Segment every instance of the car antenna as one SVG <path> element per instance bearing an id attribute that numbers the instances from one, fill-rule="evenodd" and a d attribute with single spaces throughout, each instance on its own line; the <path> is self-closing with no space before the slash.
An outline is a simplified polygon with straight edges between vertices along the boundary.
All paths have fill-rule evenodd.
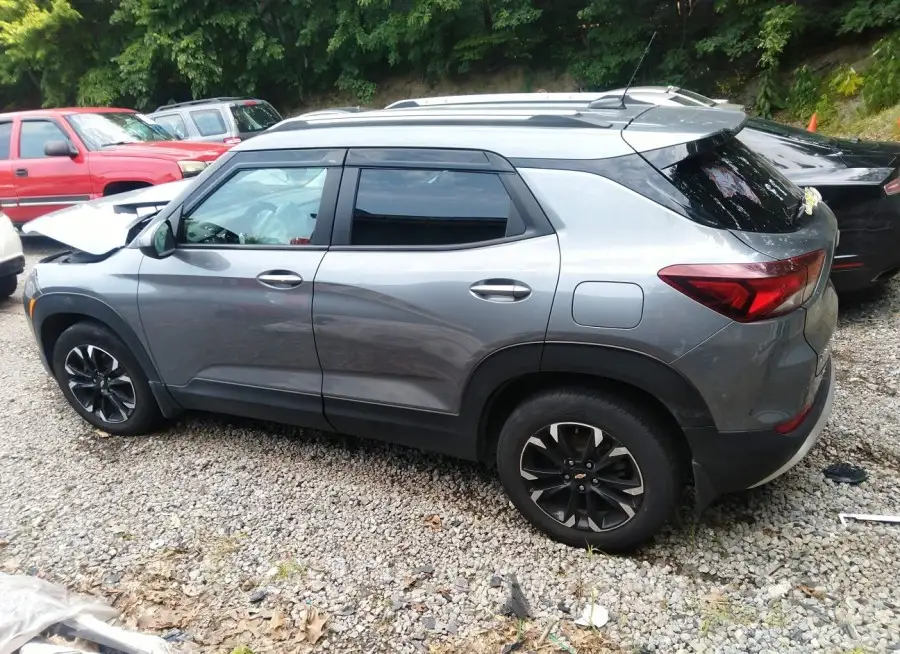
<path id="1" fill-rule="evenodd" d="M 641 67 L 645 58 L 648 53 L 657 34 L 657 31 L 655 30 L 646 46 L 632 75 L 631 78 L 622 93 L 620 106 L 621 110 L 626 108 L 625 101 L 628 92 L 633 84 L 637 74 Z"/>

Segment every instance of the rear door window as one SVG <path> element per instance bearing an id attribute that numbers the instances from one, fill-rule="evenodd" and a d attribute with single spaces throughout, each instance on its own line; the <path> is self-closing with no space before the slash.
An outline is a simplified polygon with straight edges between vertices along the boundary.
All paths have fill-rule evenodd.
<path id="1" fill-rule="evenodd" d="M 224 135 L 227 131 L 226 125 L 222 115 L 217 109 L 207 109 L 205 110 L 196 110 L 190 112 L 190 116 L 197 128 L 200 135 L 206 137 L 211 136 Z"/>
<path id="2" fill-rule="evenodd" d="M 663 173 L 690 203 L 692 209 L 702 213 L 709 223 L 721 228 L 745 231 L 778 233 L 792 231 L 799 227 L 802 192 L 763 157 L 754 153 L 734 137 L 712 149 L 689 157 L 664 169 Z"/>
<path id="3" fill-rule="evenodd" d="M 351 244 L 363 246 L 447 246 L 492 241 L 525 232 L 525 227 L 503 183 L 496 173 L 466 172 L 434 169 L 426 170 L 363 169 L 360 175 L 351 233 Z"/>
<path id="4" fill-rule="evenodd" d="M 230 110 L 240 133 L 253 133 L 262 131 L 281 121 L 281 117 L 268 103 L 256 101 L 249 102 L 231 106 Z"/>

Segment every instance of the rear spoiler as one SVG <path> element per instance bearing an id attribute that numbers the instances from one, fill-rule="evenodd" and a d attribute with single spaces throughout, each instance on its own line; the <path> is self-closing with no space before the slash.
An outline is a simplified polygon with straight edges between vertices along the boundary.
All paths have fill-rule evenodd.
<path id="1" fill-rule="evenodd" d="M 798 186 L 884 186 L 898 171 L 894 168 L 881 168 L 859 168 L 829 169 L 825 172 L 814 170 L 807 171 L 801 170 L 791 170 L 787 175 L 792 182 Z"/>

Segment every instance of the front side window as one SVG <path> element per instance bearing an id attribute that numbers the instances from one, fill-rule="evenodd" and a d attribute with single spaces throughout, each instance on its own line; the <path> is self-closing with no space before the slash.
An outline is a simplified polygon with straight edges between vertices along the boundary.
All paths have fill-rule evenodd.
<path id="1" fill-rule="evenodd" d="M 189 245 L 245 245 L 300 246 L 308 244 L 313 235 L 328 169 L 323 167 L 311 168 L 269 168 L 238 171 L 212 193 L 184 220 L 180 242 Z"/>
<path id="2" fill-rule="evenodd" d="M 46 158 L 45 149 L 46 144 L 53 141 L 63 141 L 70 143 L 69 139 L 57 124 L 51 121 L 27 121 L 22 123 L 20 137 L 20 149 L 19 158 L 24 159 Z"/>
<path id="3" fill-rule="evenodd" d="M 9 159 L 10 155 L 12 124 L 11 122 L 6 122 L 4 123 L 0 123 L 0 160 L 4 160 Z"/>
<path id="4" fill-rule="evenodd" d="M 256 101 L 249 101 L 244 103 L 230 106 L 230 110 L 237 126 L 238 132 L 243 133 L 255 133 L 267 129 L 281 120 L 280 115 L 268 103 Z"/>
<path id="5" fill-rule="evenodd" d="M 70 115 L 67 119 L 75 131 L 90 150 L 99 150 L 107 147 L 132 143 L 164 141 L 171 140 L 169 136 L 142 118 L 138 114 L 129 112 L 105 112 L 103 113 L 87 113 Z"/>
<path id="6" fill-rule="evenodd" d="M 190 115 L 200 134 L 204 137 L 222 135 L 226 133 L 227 129 L 223 118 L 220 112 L 215 109 L 191 111 Z"/>
<path id="7" fill-rule="evenodd" d="M 188 130 L 185 122 L 181 115 L 177 114 L 159 115 L 152 118 L 173 136 L 178 139 L 185 139 L 188 135 Z"/>
<path id="8" fill-rule="evenodd" d="M 351 232 L 351 244 L 363 246 L 427 246 L 458 245 L 497 240 L 511 234 L 507 228 L 511 218 L 514 233 L 524 233 L 524 226 L 498 174 L 436 170 L 362 169 L 360 174 Z"/>

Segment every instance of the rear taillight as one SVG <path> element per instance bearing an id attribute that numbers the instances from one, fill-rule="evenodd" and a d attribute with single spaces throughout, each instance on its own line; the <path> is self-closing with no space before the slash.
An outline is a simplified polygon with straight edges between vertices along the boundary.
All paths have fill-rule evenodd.
<path id="1" fill-rule="evenodd" d="M 898 178 L 893 180 L 884 186 L 885 193 L 889 196 L 894 195 L 900 193 L 900 178 Z"/>
<path id="2" fill-rule="evenodd" d="M 808 403 L 800 413 L 793 418 L 776 426 L 775 431 L 780 434 L 788 434 L 796 430 L 806 419 L 809 415 L 812 409 L 812 402 Z"/>
<path id="3" fill-rule="evenodd" d="M 229 145 L 235 145 L 241 143 L 242 139 L 239 137 L 229 137 L 224 139 L 224 144 Z"/>
<path id="4" fill-rule="evenodd" d="M 659 276 L 664 282 L 707 307 L 736 321 L 745 323 L 758 321 L 787 313 L 801 306 L 811 298 L 818 282 L 825 260 L 825 250 L 819 250 L 783 260 L 770 262 L 739 264 L 690 264 L 670 266 L 660 271 Z"/>

